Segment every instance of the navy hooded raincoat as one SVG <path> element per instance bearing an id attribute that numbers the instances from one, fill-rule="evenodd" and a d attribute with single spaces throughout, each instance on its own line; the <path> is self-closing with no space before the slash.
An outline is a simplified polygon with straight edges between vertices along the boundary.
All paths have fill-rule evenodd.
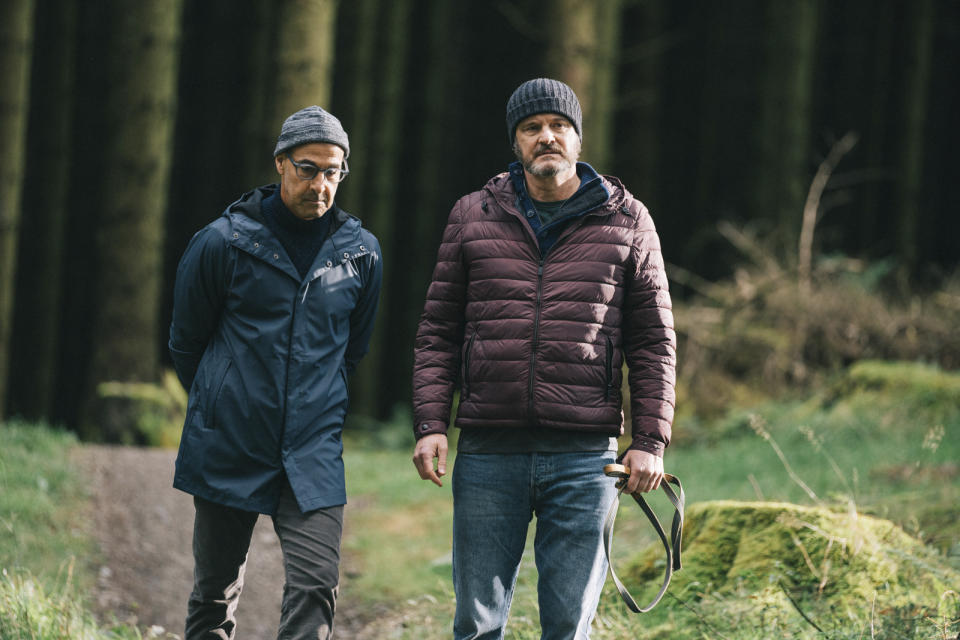
<path id="1" fill-rule="evenodd" d="M 335 216 L 331 230 L 306 277 L 301 277 L 279 242 L 262 222 L 260 203 L 278 188 L 272 185 L 249 191 L 191 239 L 177 270 L 169 348 L 180 380 L 189 391 L 187 414 L 176 465 L 174 487 L 213 502 L 245 510 L 274 514 L 285 475 L 303 512 L 346 503 L 341 434 L 348 403 L 347 378 L 368 348 L 383 274 L 379 241 L 354 217 L 335 207 L 326 214 Z"/>

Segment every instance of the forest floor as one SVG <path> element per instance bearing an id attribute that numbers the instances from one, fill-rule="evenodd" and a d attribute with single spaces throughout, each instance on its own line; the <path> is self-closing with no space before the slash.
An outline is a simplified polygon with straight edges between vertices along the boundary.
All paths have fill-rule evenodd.
<path id="1" fill-rule="evenodd" d="M 194 509 L 191 496 L 171 488 L 176 452 L 168 450 L 109 446 L 83 446 L 76 449 L 76 460 L 89 481 L 91 495 L 89 533 L 98 545 L 99 555 L 91 560 L 98 574 L 91 602 L 95 612 L 105 622 L 114 619 L 135 624 L 142 629 L 157 626 L 178 637 L 182 636 L 188 596 L 192 586 L 193 563 L 191 546 Z M 276 636 L 284 578 L 280 548 L 269 517 L 261 516 L 256 527 L 250 549 L 243 592 L 237 614 L 238 638 L 270 638 Z M 341 579 L 341 589 L 337 607 L 335 632 L 337 637 L 363 639 L 380 637 L 391 625 L 388 611 L 377 616 L 350 604 L 349 577 Z M 341 563 L 341 576 L 350 576 L 351 558 L 344 556 Z M 345 515 L 345 536 L 349 533 L 350 505 Z"/>

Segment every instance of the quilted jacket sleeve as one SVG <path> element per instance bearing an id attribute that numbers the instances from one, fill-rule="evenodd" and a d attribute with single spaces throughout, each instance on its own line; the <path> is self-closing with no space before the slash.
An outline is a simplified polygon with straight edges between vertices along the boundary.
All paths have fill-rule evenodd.
<path id="1" fill-rule="evenodd" d="M 632 440 L 631 447 L 662 456 L 670 441 L 675 402 L 676 340 L 671 302 L 660 244 L 653 222 L 644 206 L 641 205 L 632 249 L 635 263 L 634 277 L 627 282 L 624 324 L 624 347 L 631 398 Z"/>
<path id="2" fill-rule="evenodd" d="M 461 238 L 462 234 L 462 210 L 464 203 L 462 198 L 452 210 L 445 228 L 431 282 L 429 286 L 415 341 L 413 384 L 414 433 L 417 439 L 432 433 L 446 433 L 450 417 L 454 389 L 458 382 L 465 321 L 464 315 L 466 298 L 466 273 L 463 261 Z"/>

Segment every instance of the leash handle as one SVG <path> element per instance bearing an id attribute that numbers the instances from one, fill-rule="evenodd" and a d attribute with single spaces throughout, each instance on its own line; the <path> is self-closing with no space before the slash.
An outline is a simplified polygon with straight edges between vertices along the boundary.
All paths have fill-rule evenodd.
<path id="1" fill-rule="evenodd" d="M 614 523 L 619 506 L 619 502 L 630 474 L 629 468 L 619 464 L 606 464 L 603 472 L 608 476 L 618 478 L 618 495 L 608 511 L 604 523 L 604 549 L 611 575 L 622 598 L 630 610 L 636 613 L 647 613 L 661 600 L 667 589 L 674 571 L 681 569 L 681 549 L 683 518 L 685 502 L 685 495 L 679 479 L 671 474 L 665 473 L 660 485 L 673 505 L 675 510 L 672 522 L 670 538 L 668 539 L 658 518 L 640 493 L 630 494 L 642 509 L 658 534 L 665 549 L 667 559 L 664 577 L 660 590 L 653 600 L 643 608 L 638 605 L 615 573 L 611 557 Z M 676 493 L 670 485 L 676 485 Z"/>

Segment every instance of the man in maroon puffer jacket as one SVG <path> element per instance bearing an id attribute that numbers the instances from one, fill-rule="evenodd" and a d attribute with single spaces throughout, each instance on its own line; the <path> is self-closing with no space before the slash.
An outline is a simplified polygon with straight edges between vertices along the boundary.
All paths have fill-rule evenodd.
<path id="1" fill-rule="evenodd" d="M 538 592 L 543 638 L 587 638 L 606 573 L 601 534 L 603 517 L 616 494 L 613 480 L 603 475 L 602 467 L 616 458 L 617 439 L 623 432 L 621 397 L 622 363 L 627 362 L 631 404 L 631 442 L 621 461 L 631 469 L 626 491 L 655 491 L 663 477 L 662 455 L 670 440 L 675 394 L 675 331 L 659 239 L 647 209 L 615 178 L 598 175 L 590 165 L 578 161 L 582 138 L 580 105 L 574 91 L 559 81 L 540 78 L 523 83 L 507 101 L 507 132 L 518 160 L 478 191 L 459 199 L 449 216 L 416 338 L 413 389 L 416 446 L 413 460 L 421 476 L 439 485 L 446 469 L 448 421 L 456 388 L 460 393 L 455 425 L 461 429 L 454 472 L 453 578 L 457 602 L 453 638 L 502 638 L 529 522 L 537 514 L 535 554 L 539 577 Z"/>

